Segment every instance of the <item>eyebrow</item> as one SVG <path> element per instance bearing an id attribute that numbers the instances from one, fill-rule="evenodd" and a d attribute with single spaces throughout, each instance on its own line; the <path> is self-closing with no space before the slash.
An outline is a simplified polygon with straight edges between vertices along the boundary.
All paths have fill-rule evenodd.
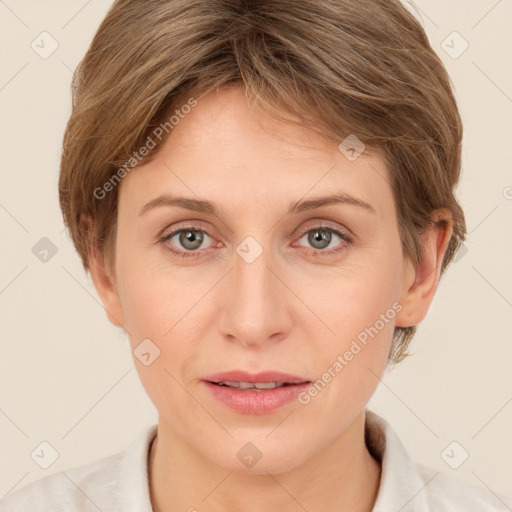
<path id="1" fill-rule="evenodd" d="M 140 209 L 138 216 L 141 216 L 158 207 L 166 206 L 170 207 L 175 206 L 190 210 L 213 215 L 217 215 L 218 211 L 216 204 L 210 201 L 167 194 L 163 194 L 150 201 Z M 300 200 L 289 203 L 287 215 L 315 209 L 328 205 L 339 204 L 344 204 L 358 206 L 367 210 L 375 214 L 376 210 L 368 203 L 360 199 L 343 192 L 307 200 Z"/>

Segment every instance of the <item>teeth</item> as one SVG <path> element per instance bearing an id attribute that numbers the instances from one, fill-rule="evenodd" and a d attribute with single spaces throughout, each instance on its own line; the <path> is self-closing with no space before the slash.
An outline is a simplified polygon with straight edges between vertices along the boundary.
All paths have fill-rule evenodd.
<path id="1" fill-rule="evenodd" d="M 217 384 L 222 385 L 242 389 L 259 389 L 261 390 L 272 389 L 283 386 L 286 383 L 282 382 L 273 382 L 257 383 L 253 383 L 233 381 L 222 381 Z"/>

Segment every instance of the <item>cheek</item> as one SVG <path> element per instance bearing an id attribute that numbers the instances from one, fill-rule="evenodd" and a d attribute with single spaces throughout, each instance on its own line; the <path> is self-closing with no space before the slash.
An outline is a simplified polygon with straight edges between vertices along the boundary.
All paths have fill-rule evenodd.
<path id="1" fill-rule="evenodd" d="M 120 294 L 123 314 L 128 332 L 135 366 L 142 384 L 152 402 L 160 413 L 170 414 L 168 410 L 171 404 L 180 404 L 180 411 L 194 405 L 186 400 L 188 396 L 179 383 L 184 383 L 182 369 L 188 367 L 193 360 L 199 336 L 195 331 L 196 325 L 190 322 L 187 313 L 197 301 L 196 293 L 186 296 L 179 288 L 181 284 L 163 273 L 159 275 L 141 265 L 131 269 L 128 264 L 120 266 L 125 274 L 122 288 Z"/>
<path id="2" fill-rule="evenodd" d="M 360 333 L 374 325 L 398 300 L 400 289 L 400 255 L 392 248 L 382 246 L 356 253 L 331 272 L 314 275 L 310 278 L 302 279 L 301 292 L 306 300 L 331 329 L 330 335 L 332 339 L 343 341 L 354 338 Z M 389 330 L 389 320 L 384 326 L 378 321 L 377 330 Z M 394 308 L 387 315 L 388 320 L 394 318 Z"/>
<path id="3" fill-rule="evenodd" d="M 171 318 L 169 314 L 173 309 L 173 304 L 168 304 L 168 296 L 162 292 L 165 288 L 163 282 L 157 283 L 149 279 L 145 279 L 145 275 L 139 271 L 137 274 L 131 273 L 132 277 L 125 281 L 123 287 L 120 291 L 120 300 L 126 327 L 133 342 L 140 338 L 153 338 L 158 339 L 171 327 L 170 322 Z"/>
<path id="4" fill-rule="evenodd" d="M 182 306 L 186 299 L 187 288 L 183 289 L 180 280 L 158 250 L 144 248 L 140 242 L 120 227 L 117 240 L 116 274 L 118 279 L 118 292 L 126 328 L 130 334 L 131 342 L 137 344 L 137 340 L 146 338 L 159 339 L 170 329 L 175 322 L 175 318 L 184 314 Z"/>
<path id="5" fill-rule="evenodd" d="M 137 368 L 146 389 L 152 388 L 153 392 L 158 388 L 165 385 L 170 386 L 172 379 L 168 372 L 175 376 L 179 381 L 183 380 L 182 369 L 189 367 L 199 344 L 206 334 L 201 330 L 207 322 L 200 323 L 209 313 L 204 309 L 209 300 L 204 300 L 211 285 L 208 276 L 195 273 L 189 269 L 187 274 L 175 268 L 162 257 L 155 259 L 143 254 L 138 258 L 133 250 L 130 258 L 119 258 L 117 270 L 119 277 L 119 294 L 124 318 Z M 142 350 L 144 339 L 150 349 L 153 342 L 158 356 L 147 368 L 137 360 L 137 353 Z"/>
<path id="6" fill-rule="evenodd" d="M 341 422 L 354 411 L 362 410 L 376 390 L 381 376 L 386 366 L 393 336 L 396 311 L 382 296 L 379 302 L 375 296 L 354 297 L 354 302 L 340 304 L 340 308 L 330 313 L 331 326 L 336 333 L 330 340 L 321 340 L 317 338 L 315 347 L 316 359 L 314 365 L 317 375 L 317 379 L 301 398 L 301 403 L 307 405 L 311 419 L 328 411 L 329 416 Z M 358 308 L 357 298 L 368 299 L 365 308 Z"/>
<path id="7" fill-rule="evenodd" d="M 386 365 L 393 337 L 396 316 L 401 309 L 401 305 L 398 301 L 400 259 L 400 255 L 382 250 L 378 258 L 373 258 L 371 262 L 365 258 L 343 269 L 343 275 L 337 275 L 325 280 L 321 283 L 311 284 L 308 295 L 308 301 L 330 330 L 322 329 L 328 336 L 316 337 L 316 352 L 319 356 L 315 365 L 320 377 L 311 393 L 304 397 L 305 402 L 310 400 L 313 409 L 318 408 L 318 413 L 326 407 L 336 414 L 365 404 L 373 394 Z"/>

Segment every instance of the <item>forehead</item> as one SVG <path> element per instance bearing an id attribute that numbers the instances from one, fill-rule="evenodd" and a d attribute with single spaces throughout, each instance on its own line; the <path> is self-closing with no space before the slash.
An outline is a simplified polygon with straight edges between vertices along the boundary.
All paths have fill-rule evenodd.
<path id="1" fill-rule="evenodd" d="M 296 123 L 284 123 L 259 110 L 250 111 L 241 88 L 233 87 L 208 94 L 199 99 L 197 105 L 186 114 L 181 116 L 155 158 L 150 162 L 134 169 L 121 181 L 120 206 L 139 207 L 164 192 L 211 200 L 221 205 L 224 211 L 249 205 L 270 209 L 271 205 L 287 206 L 294 200 L 339 192 L 350 194 L 373 205 L 381 216 L 386 209 L 393 208 L 389 175 L 383 154 L 378 152 L 364 152 L 355 160 L 349 160 L 344 152 L 339 150 L 338 145 L 306 127 Z"/>

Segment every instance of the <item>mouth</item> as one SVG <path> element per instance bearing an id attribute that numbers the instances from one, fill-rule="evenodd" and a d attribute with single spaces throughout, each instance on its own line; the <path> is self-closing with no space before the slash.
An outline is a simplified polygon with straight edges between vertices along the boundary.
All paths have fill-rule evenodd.
<path id="1" fill-rule="evenodd" d="M 311 380 L 279 372 L 269 372 L 252 375 L 245 372 L 233 371 L 209 376 L 202 380 L 214 399 L 238 413 L 256 415 L 269 413 L 294 402 L 301 393 L 311 384 Z"/>
<path id="2" fill-rule="evenodd" d="M 313 382 L 309 379 L 286 373 L 272 371 L 253 374 L 243 371 L 236 370 L 209 375 L 202 380 L 215 399 L 239 413 L 246 414 L 263 414 L 270 413 L 292 402 Z"/>

